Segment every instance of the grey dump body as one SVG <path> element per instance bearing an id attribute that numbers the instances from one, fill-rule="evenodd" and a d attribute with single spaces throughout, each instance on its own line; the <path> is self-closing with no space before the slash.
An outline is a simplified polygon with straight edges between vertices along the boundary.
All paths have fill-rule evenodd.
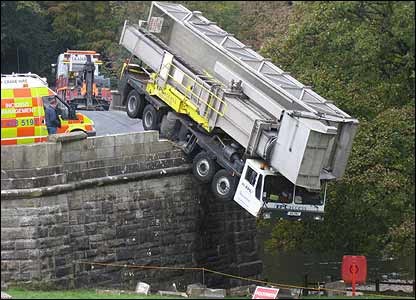
<path id="1" fill-rule="evenodd" d="M 125 23 L 119 43 L 140 59 L 159 75 L 157 79 L 160 86 L 171 85 L 186 95 L 198 107 L 200 115 L 209 119 L 209 128 L 220 128 L 246 149 L 246 157 L 258 157 L 264 159 L 276 170 L 296 185 L 315 190 L 320 189 L 320 181 L 340 178 L 344 173 L 358 123 L 359 122 L 316 93 L 310 87 L 305 86 L 213 23 L 202 16 L 200 12 L 191 12 L 182 5 L 163 2 L 152 2 L 151 10 L 147 21 L 138 25 Z M 192 86 L 191 92 L 184 87 Z"/>

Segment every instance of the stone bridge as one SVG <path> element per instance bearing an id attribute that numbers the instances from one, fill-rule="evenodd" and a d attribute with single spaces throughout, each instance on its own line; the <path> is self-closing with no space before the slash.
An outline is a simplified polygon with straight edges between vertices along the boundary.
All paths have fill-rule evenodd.
<path id="1" fill-rule="evenodd" d="M 92 267 L 84 262 L 171 267 L 203 267 L 244 277 L 258 278 L 263 268 L 257 250 L 255 219 L 233 202 L 221 202 L 213 198 L 208 187 L 194 180 L 190 163 L 179 148 L 167 140 L 159 140 L 158 132 L 150 131 L 137 133 L 87 138 L 81 133 L 58 136 L 46 143 L 1 147 L 1 284 L 13 284 L 55 288 L 106 287 L 120 286 L 133 288 L 138 281 L 144 281 L 156 288 L 163 288 L 175 282 L 178 288 L 183 288 L 190 283 L 203 282 L 211 287 L 226 287 L 249 283 L 209 273 L 197 271 L 148 269 L 139 268 L 131 269 L 103 266 Z"/>

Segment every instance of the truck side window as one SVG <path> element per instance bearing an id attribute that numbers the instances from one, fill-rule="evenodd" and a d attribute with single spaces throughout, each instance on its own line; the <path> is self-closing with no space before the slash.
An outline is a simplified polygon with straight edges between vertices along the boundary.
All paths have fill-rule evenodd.
<path id="1" fill-rule="evenodd" d="M 256 181 L 257 174 L 253 169 L 248 166 L 246 175 L 245 179 L 253 186 L 255 185 L 255 181 Z"/>
<path id="2" fill-rule="evenodd" d="M 256 197 L 256 198 L 260 200 L 261 193 L 262 187 L 263 176 L 260 173 L 259 178 L 257 182 L 256 191 L 255 193 Z"/>

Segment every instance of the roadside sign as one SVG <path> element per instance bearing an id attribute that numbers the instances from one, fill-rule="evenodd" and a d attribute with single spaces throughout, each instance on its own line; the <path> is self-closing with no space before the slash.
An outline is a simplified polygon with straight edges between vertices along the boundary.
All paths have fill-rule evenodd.
<path id="1" fill-rule="evenodd" d="M 367 275 L 367 264 L 365 256 L 355 256 L 346 255 L 343 256 L 342 269 L 342 278 L 345 283 L 352 283 L 352 296 L 355 296 L 356 283 L 365 283 Z"/>
<path id="2" fill-rule="evenodd" d="M 356 283 L 365 283 L 367 275 L 367 264 L 365 256 L 356 256 L 344 255 L 342 263 L 342 278 L 345 283 L 352 283 L 354 278 Z"/>
<path id="3" fill-rule="evenodd" d="M 264 287 L 257 286 L 252 298 L 253 299 L 277 299 L 277 295 L 279 291 L 279 289 Z"/>

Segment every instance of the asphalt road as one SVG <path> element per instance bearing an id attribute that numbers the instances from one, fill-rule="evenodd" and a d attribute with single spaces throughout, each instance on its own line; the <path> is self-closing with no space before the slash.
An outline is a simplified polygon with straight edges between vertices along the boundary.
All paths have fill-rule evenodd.
<path id="1" fill-rule="evenodd" d="M 89 111 L 79 110 L 78 112 L 82 113 L 88 117 L 93 120 L 95 127 L 97 136 L 108 135 L 120 133 L 138 132 L 144 130 L 140 119 L 132 119 L 128 117 L 126 111 L 120 111 L 116 110 L 112 111 Z"/>

